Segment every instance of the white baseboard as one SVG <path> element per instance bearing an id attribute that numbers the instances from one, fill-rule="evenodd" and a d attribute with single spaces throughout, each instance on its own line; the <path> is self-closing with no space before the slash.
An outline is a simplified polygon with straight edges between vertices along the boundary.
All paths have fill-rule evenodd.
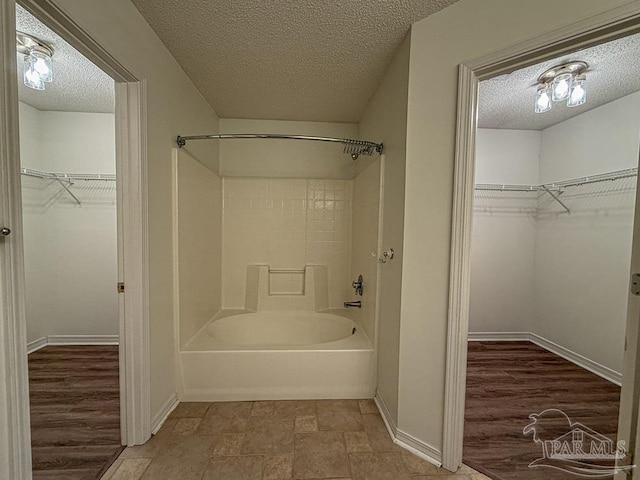
<path id="1" fill-rule="evenodd" d="M 395 423 L 381 394 L 377 390 L 374 400 L 384 422 L 390 436 L 395 444 L 409 451 L 420 458 L 439 467 L 443 466 L 442 465 L 441 459 L 442 455 L 439 450 L 428 444 L 397 428 Z"/>
<path id="2" fill-rule="evenodd" d="M 60 346 L 65 345 L 119 345 L 119 335 L 52 335 L 37 339 L 28 343 L 27 346 L 27 353 L 30 354 L 48 345 L 56 345 Z"/>
<path id="3" fill-rule="evenodd" d="M 47 337 L 43 337 L 27 343 L 27 353 L 30 354 L 44 347 L 48 344 L 47 339 Z"/>
<path id="4" fill-rule="evenodd" d="M 530 336 L 532 335 L 528 332 L 468 332 L 468 341 L 531 341 Z"/>
<path id="5" fill-rule="evenodd" d="M 167 400 L 163 405 L 159 411 L 153 416 L 151 424 L 151 432 L 154 436 L 160 429 L 168 417 L 178 405 L 180 403 L 176 394 L 177 393 L 173 393 Z"/>
<path id="6" fill-rule="evenodd" d="M 375 393 L 374 401 L 380 413 L 389 434 L 392 439 L 395 440 L 397 431 L 397 427 L 385 402 L 379 390 Z"/>
<path id="7" fill-rule="evenodd" d="M 438 467 L 442 467 L 442 453 L 434 447 L 420 440 L 401 430 L 398 430 L 395 442 L 398 445 L 424 460 L 437 466 Z"/>
<path id="8" fill-rule="evenodd" d="M 47 337 L 47 344 L 50 345 L 119 345 L 119 335 L 51 335 Z"/>
<path id="9" fill-rule="evenodd" d="M 542 337 L 535 334 L 531 333 L 531 342 L 597 375 L 619 386 L 622 384 L 622 374 L 568 349 Z"/>
<path id="10" fill-rule="evenodd" d="M 468 335 L 468 341 L 528 341 L 533 343 L 548 351 L 557 355 L 611 382 L 619 386 L 622 384 L 622 377 L 621 373 L 615 371 L 551 341 L 531 332 L 470 332 Z"/>

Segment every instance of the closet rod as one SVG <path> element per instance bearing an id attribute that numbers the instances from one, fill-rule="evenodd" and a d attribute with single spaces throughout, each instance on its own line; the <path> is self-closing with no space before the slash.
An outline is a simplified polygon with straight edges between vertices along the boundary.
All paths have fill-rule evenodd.
<path id="1" fill-rule="evenodd" d="M 537 185 L 497 184 L 475 184 L 475 191 L 499 191 L 522 192 L 536 192 L 543 191 L 550 195 L 557 203 L 561 205 L 566 212 L 570 214 L 571 212 L 569 208 L 559 197 L 563 193 L 565 188 L 609 181 L 614 181 L 637 176 L 638 172 L 638 168 L 633 168 L 629 169 L 619 170 L 591 176 L 582 177 L 556 182 Z"/>
<path id="2" fill-rule="evenodd" d="M 192 140 L 196 140 L 215 139 L 219 140 L 226 139 L 279 139 L 302 140 L 319 141 L 326 142 L 341 143 L 344 147 L 343 153 L 347 153 L 351 155 L 352 159 L 356 160 L 360 154 L 371 155 L 374 153 L 382 154 L 383 150 L 383 144 L 364 140 L 341 138 L 300 135 L 276 134 L 218 134 L 214 135 L 178 136 L 176 140 L 179 147 L 185 146 L 187 141 Z"/>
<path id="3" fill-rule="evenodd" d="M 27 168 L 21 168 L 20 172 L 22 175 L 46 179 L 63 180 L 70 181 L 74 180 L 85 181 L 95 180 L 110 181 L 116 181 L 116 174 L 87 174 L 65 173 L 46 172 Z"/>
<path id="4" fill-rule="evenodd" d="M 630 169 L 619 170 L 590 176 L 581 177 L 552 183 L 544 184 L 550 187 L 570 187 L 602 182 L 611 181 L 637 176 L 638 172 L 638 168 L 632 168 Z"/>
<path id="5" fill-rule="evenodd" d="M 475 190 L 480 191 L 506 191 L 529 192 L 537 192 L 543 189 L 537 185 L 530 185 L 508 184 L 475 184 Z"/>
<path id="6" fill-rule="evenodd" d="M 475 190 L 482 191 L 504 191 L 533 192 L 551 190 L 556 190 L 562 187 L 571 187 L 608 181 L 615 181 L 621 179 L 637 176 L 638 172 L 638 168 L 620 170 L 589 176 L 580 177 L 556 182 L 552 182 L 539 185 L 505 184 L 475 184 Z"/>

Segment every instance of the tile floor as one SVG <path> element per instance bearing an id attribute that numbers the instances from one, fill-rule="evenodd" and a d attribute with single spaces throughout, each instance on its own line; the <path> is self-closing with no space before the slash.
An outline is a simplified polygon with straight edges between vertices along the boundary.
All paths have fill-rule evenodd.
<path id="1" fill-rule="evenodd" d="M 144 445 L 127 448 L 101 480 L 270 480 L 287 479 L 394 480 L 480 480 L 488 478 L 464 466 L 455 475 L 422 460 L 393 444 L 373 400 L 320 400 L 316 401 L 277 401 L 198 403 L 180 403 L 157 434 Z"/>

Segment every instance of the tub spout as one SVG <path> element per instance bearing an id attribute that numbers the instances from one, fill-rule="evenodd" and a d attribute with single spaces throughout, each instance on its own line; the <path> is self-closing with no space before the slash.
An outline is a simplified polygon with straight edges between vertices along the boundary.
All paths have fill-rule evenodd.
<path id="1" fill-rule="evenodd" d="M 344 302 L 344 307 L 346 308 L 350 308 L 354 307 L 357 308 L 361 308 L 361 301 L 352 301 L 350 302 Z"/>

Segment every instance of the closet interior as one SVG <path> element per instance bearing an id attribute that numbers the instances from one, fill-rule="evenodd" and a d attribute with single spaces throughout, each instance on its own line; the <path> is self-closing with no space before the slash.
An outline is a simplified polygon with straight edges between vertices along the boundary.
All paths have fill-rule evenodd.
<path id="1" fill-rule="evenodd" d="M 17 7 L 18 30 L 50 45 L 56 60 L 54 68 L 55 81 L 38 90 L 19 84 L 19 126 L 25 277 L 26 317 L 33 478 L 98 478 L 122 450 L 120 426 L 119 334 L 118 263 L 118 243 L 114 95 L 114 81 L 24 9 Z"/>
<path id="2" fill-rule="evenodd" d="M 554 61 L 559 64 L 575 59 L 585 60 L 590 65 L 585 75 L 592 95 L 584 105 L 573 108 L 554 102 L 550 112 L 534 113 L 535 82 L 530 80 L 552 65 L 553 61 L 482 82 L 477 136 L 472 237 L 464 462 L 493 478 L 539 478 L 541 471 L 527 466 L 541 456 L 539 446 L 525 431 L 533 416 L 553 411 L 556 416 L 588 427 L 616 443 L 623 364 L 640 139 L 640 83 L 625 74 L 604 101 L 602 85 L 615 68 L 623 68 L 625 55 L 637 48 L 637 35 L 619 40 L 616 46 L 600 45 Z M 497 101 L 501 91 L 511 90 L 527 96 L 526 110 L 517 110 L 516 100 Z M 544 469 L 545 478 L 565 478 L 566 472 Z M 489 440 L 500 437 L 507 443 L 487 448 Z"/>

